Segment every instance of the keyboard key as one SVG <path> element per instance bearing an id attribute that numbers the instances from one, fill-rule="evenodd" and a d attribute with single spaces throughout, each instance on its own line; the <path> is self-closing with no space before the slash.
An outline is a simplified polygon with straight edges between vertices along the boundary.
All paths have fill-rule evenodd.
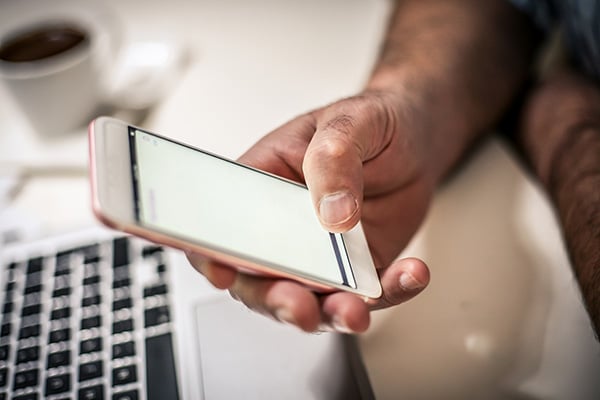
<path id="1" fill-rule="evenodd" d="M 57 268 L 54 275 L 57 277 L 62 276 L 68 276 L 71 272 L 71 270 L 69 266 L 59 269 Z"/>
<path id="2" fill-rule="evenodd" d="M 132 300 L 130 297 L 125 297 L 127 298 L 120 299 L 113 302 L 113 305 L 112 310 L 115 311 L 125 308 L 132 308 L 133 305 Z"/>
<path id="3" fill-rule="evenodd" d="M 122 237 L 113 240 L 113 268 L 115 268 L 129 263 L 129 259 L 128 238 L 126 237 Z"/>
<path id="4" fill-rule="evenodd" d="M 62 276 L 68 276 L 71 272 L 71 271 L 70 267 L 64 267 L 66 268 L 59 269 L 57 268 L 54 275 L 57 277 Z"/>
<path id="5" fill-rule="evenodd" d="M 167 285 L 165 284 L 161 284 L 159 285 L 153 286 L 145 288 L 143 292 L 144 297 L 146 297 L 158 295 L 163 295 L 167 294 Z"/>
<path id="6" fill-rule="evenodd" d="M 30 370 L 22 371 L 15 373 L 13 383 L 13 390 L 22 389 L 27 387 L 38 386 L 39 370 L 37 369 Z"/>
<path id="7" fill-rule="evenodd" d="M 65 318 L 69 318 L 71 315 L 71 310 L 68 306 L 64 308 L 58 309 L 52 311 L 51 316 L 51 320 L 56 320 Z"/>
<path id="8" fill-rule="evenodd" d="M 2 345 L 4 346 L 0 346 L 0 361 L 4 361 L 8 360 L 10 353 L 10 347 L 7 345 Z"/>
<path id="9" fill-rule="evenodd" d="M 12 291 L 15 289 L 16 283 L 15 281 L 8 281 L 5 288 L 5 292 L 10 293 L 11 297 L 12 295 Z"/>
<path id="10" fill-rule="evenodd" d="M 38 400 L 38 393 L 34 392 L 33 393 L 29 393 L 13 397 L 13 400 Z"/>
<path id="11" fill-rule="evenodd" d="M 172 340 L 172 334 L 168 333 L 152 337 L 146 339 L 146 379 L 148 391 L 148 400 L 179 399 L 177 381 L 174 359 Z"/>
<path id="12" fill-rule="evenodd" d="M 34 285 L 26 287 L 24 291 L 24 294 L 38 293 L 42 291 L 43 289 L 43 285 L 41 284 L 37 284 L 39 285 Z"/>
<path id="13" fill-rule="evenodd" d="M 97 244 L 87 246 L 83 247 L 82 248 L 78 250 L 84 254 L 84 264 L 96 263 L 100 261 L 99 245 Z"/>
<path id="14" fill-rule="evenodd" d="M 59 288 L 54 290 L 52 294 L 52 297 L 56 297 L 67 296 L 71 295 L 72 289 L 71 291 L 71 287 L 62 287 L 64 288 Z"/>
<path id="15" fill-rule="evenodd" d="M 0 337 L 3 337 L 10 336 L 12 330 L 12 326 L 11 323 L 6 323 L 2 325 L 0 329 Z"/>
<path id="16" fill-rule="evenodd" d="M 117 280 L 113 281 L 113 289 L 121 288 L 123 287 L 127 287 L 131 285 L 131 279 L 129 278 L 124 278 Z"/>
<path id="17" fill-rule="evenodd" d="M 133 329 L 133 320 L 131 319 L 126 319 L 128 320 L 117 321 L 113 323 L 113 334 L 116 334 L 128 331 L 132 331 Z"/>
<path id="18" fill-rule="evenodd" d="M 21 316 L 24 317 L 31 315 L 38 314 L 41 312 L 41 304 L 32 304 L 34 305 L 30 305 L 23 307 L 22 311 Z"/>
<path id="19" fill-rule="evenodd" d="M 163 248 L 161 246 L 153 245 L 147 245 L 149 246 L 145 246 L 142 250 L 142 256 L 145 258 L 153 255 L 159 253 L 163 252 Z"/>
<path id="20" fill-rule="evenodd" d="M 122 343 L 114 344 L 112 350 L 112 358 L 115 359 L 124 357 L 133 356 L 135 355 L 135 343 L 133 342 L 126 342 Z"/>
<path id="21" fill-rule="evenodd" d="M 135 365 L 129 365 L 113 369 L 112 376 L 112 386 L 116 386 L 131 383 L 137 381 L 137 370 Z"/>
<path id="22" fill-rule="evenodd" d="M 56 277 L 68 277 L 71 273 L 72 271 L 69 259 L 65 259 L 65 260 L 61 262 L 57 261 L 57 263 L 54 275 Z"/>
<path id="23" fill-rule="evenodd" d="M 96 378 L 101 377 L 103 372 L 103 364 L 102 360 L 96 361 L 80 365 L 79 368 L 79 382 Z"/>
<path id="24" fill-rule="evenodd" d="M 50 332 L 49 337 L 49 342 L 52 343 L 56 343 L 70 340 L 71 336 L 70 329 L 68 328 L 64 328 L 66 329 L 61 329 L 53 331 Z"/>
<path id="25" fill-rule="evenodd" d="M 92 353 L 93 352 L 102 351 L 103 347 L 102 342 L 102 338 L 100 337 L 90 339 L 80 342 L 80 354 Z"/>
<path id="26" fill-rule="evenodd" d="M 71 354 L 70 350 L 63 350 L 65 351 L 60 351 L 48 354 L 47 361 L 47 369 L 63 366 L 69 365 L 71 362 Z"/>
<path id="27" fill-rule="evenodd" d="M 53 395 L 65 392 L 71 390 L 71 378 L 70 374 L 64 374 L 60 375 L 52 376 L 46 379 L 45 392 L 45 396 Z"/>
<path id="28" fill-rule="evenodd" d="M 19 364 L 33 361 L 37 361 L 39 358 L 39 346 L 35 346 L 33 347 L 23 348 L 18 350 L 17 353 L 16 360 L 17 364 Z"/>
<path id="29" fill-rule="evenodd" d="M 55 272 L 55 276 L 64 275 L 65 270 L 68 273 L 70 269 L 70 259 L 72 252 L 70 251 L 62 251 L 58 253 L 57 254 L 55 259 L 56 263 Z"/>
<path id="30" fill-rule="evenodd" d="M 98 316 L 89 317 L 81 320 L 81 330 L 95 328 L 101 326 L 102 320 L 100 315 L 96 315 Z"/>
<path id="31" fill-rule="evenodd" d="M 104 400 L 104 389 L 102 385 L 95 386 L 89 387 L 79 389 L 78 398 L 80 400 Z"/>
<path id="32" fill-rule="evenodd" d="M 41 272 L 43 265 L 43 261 L 42 257 L 35 257 L 37 258 L 33 258 L 28 261 L 27 270 L 27 274 L 33 274 L 39 272 Z"/>
<path id="33" fill-rule="evenodd" d="M 41 328 L 40 324 L 35 324 L 37 325 L 32 325 L 26 326 L 21 328 L 19 332 L 19 339 L 24 339 L 32 337 L 36 337 L 40 335 L 40 332 Z"/>
<path id="34" fill-rule="evenodd" d="M 96 284 L 100 282 L 100 280 L 101 280 L 99 275 L 94 275 L 87 277 L 83 280 L 83 284 L 85 285 Z"/>
<path id="35" fill-rule="evenodd" d="M 136 390 L 131 390 L 129 391 L 121 392 L 113 394 L 112 399 L 113 400 L 138 400 L 139 396 L 138 391 Z"/>
<path id="36" fill-rule="evenodd" d="M 39 292 L 42 290 L 42 274 L 40 273 L 34 273 L 36 274 L 32 274 L 28 275 L 25 284 L 25 289 L 24 293 L 27 294 Z"/>
<path id="37" fill-rule="evenodd" d="M 85 307 L 93 305 L 97 305 L 101 303 L 101 296 L 99 295 L 93 295 L 95 296 L 88 297 L 84 297 L 82 300 L 82 307 Z"/>
<path id="38" fill-rule="evenodd" d="M 8 373 L 8 369 L 6 368 L 1 368 L 0 371 L 0 388 L 2 388 L 6 386 L 7 384 Z"/>
<path id="39" fill-rule="evenodd" d="M 7 301 L 9 302 L 4 303 L 2 312 L 3 314 L 7 314 L 12 313 L 12 312 L 14 309 L 14 303 L 11 301 Z"/>
<path id="40" fill-rule="evenodd" d="M 145 319 L 145 327 L 155 326 L 166 323 L 170 321 L 170 315 L 168 306 L 161 306 L 149 309 L 144 311 Z"/>

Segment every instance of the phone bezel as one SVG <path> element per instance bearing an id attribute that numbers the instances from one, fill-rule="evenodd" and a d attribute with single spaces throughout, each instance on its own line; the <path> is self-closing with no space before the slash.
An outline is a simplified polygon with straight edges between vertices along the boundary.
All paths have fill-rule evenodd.
<path id="1" fill-rule="evenodd" d="M 109 117 L 100 117 L 91 122 L 89 126 L 90 162 L 90 177 L 92 197 L 92 208 L 96 217 L 107 226 L 159 243 L 186 251 L 196 252 L 221 262 L 232 265 L 245 272 L 263 274 L 297 280 L 317 291 L 345 290 L 370 298 L 377 298 L 381 296 L 381 285 L 360 223 L 350 231 L 342 234 L 355 278 L 356 288 L 321 280 L 311 276 L 303 276 L 287 271 L 278 270 L 276 265 L 266 265 L 215 249 L 208 246 L 171 236 L 159 231 L 140 225 L 136 218 L 133 189 L 134 183 L 131 167 L 131 160 L 129 140 L 129 128 L 138 129 L 210 155 L 211 153 Z M 225 158 L 221 156 L 214 156 L 255 171 L 298 185 L 297 183 Z"/>

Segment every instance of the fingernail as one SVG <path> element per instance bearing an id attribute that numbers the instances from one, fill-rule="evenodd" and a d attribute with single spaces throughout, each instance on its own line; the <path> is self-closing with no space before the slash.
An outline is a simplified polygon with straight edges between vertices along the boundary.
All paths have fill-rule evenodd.
<path id="1" fill-rule="evenodd" d="M 290 311 L 284 308 L 280 308 L 275 311 L 275 316 L 278 321 L 289 324 L 294 325 L 296 325 L 296 321 L 294 317 Z"/>
<path id="2" fill-rule="evenodd" d="M 425 285 L 417 280 L 415 279 L 413 275 L 407 272 L 403 272 L 405 273 L 402 273 L 399 279 L 399 283 L 401 287 L 405 290 L 414 290 L 423 288 Z"/>
<path id="3" fill-rule="evenodd" d="M 336 332 L 348 334 L 352 334 L 355 332 L 348 328 L 347 326 L 338 316 L 334 316 L 332 320 L 332 326 Z"/>
<path id="4" fill-rule="evenodd" d="M 321 198 L 319 205 L 319 212 L 321 221 L 328 225 L 338 225 L 347 221 L 358 211 L 358 204 L 354 196 L 347 192 L 338 192 L 332 194 L 326 195 Z"/>
<path id="5" fill-rule="evenodd" d="M 319 324 L 317 330 L 313 332 L 317 334 L 330 333 L 335 332 L 335 330 L 331 324 L 325 323 L 324 324 L 323 322 Z"/>

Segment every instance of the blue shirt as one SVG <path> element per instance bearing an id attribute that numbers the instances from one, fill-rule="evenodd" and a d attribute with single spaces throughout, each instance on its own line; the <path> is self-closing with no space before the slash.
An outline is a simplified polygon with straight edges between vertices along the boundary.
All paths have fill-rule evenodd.
<path id="1" fill-rule="evenodd" d="M 509 0 L 520 9 L 529 14 L 537 25 L 544 31 L 549 31 L 558 24 L 562 24 L 567 45 L 575 61 L 590 75 L 600 80 L 600 0 Z"/>

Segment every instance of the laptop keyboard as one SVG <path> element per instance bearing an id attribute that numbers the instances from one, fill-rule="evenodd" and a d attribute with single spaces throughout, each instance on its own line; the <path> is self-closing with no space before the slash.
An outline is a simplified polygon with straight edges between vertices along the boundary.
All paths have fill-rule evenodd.
<path id="1" fill-rule="evenodd" d="M 71 399 L 91 400 L 96 399 L 129 400 L 148 399 L 178 399 L 172 340 L 171 308 L 169 301 L 168 267 L 163 249 L 147 242 L 129 237 L 118 238 L 60 248 L 42 254 L 26 255 L 3 261 L 0 271 L 2 276 L 0 339 L 0 400 Z"/>

